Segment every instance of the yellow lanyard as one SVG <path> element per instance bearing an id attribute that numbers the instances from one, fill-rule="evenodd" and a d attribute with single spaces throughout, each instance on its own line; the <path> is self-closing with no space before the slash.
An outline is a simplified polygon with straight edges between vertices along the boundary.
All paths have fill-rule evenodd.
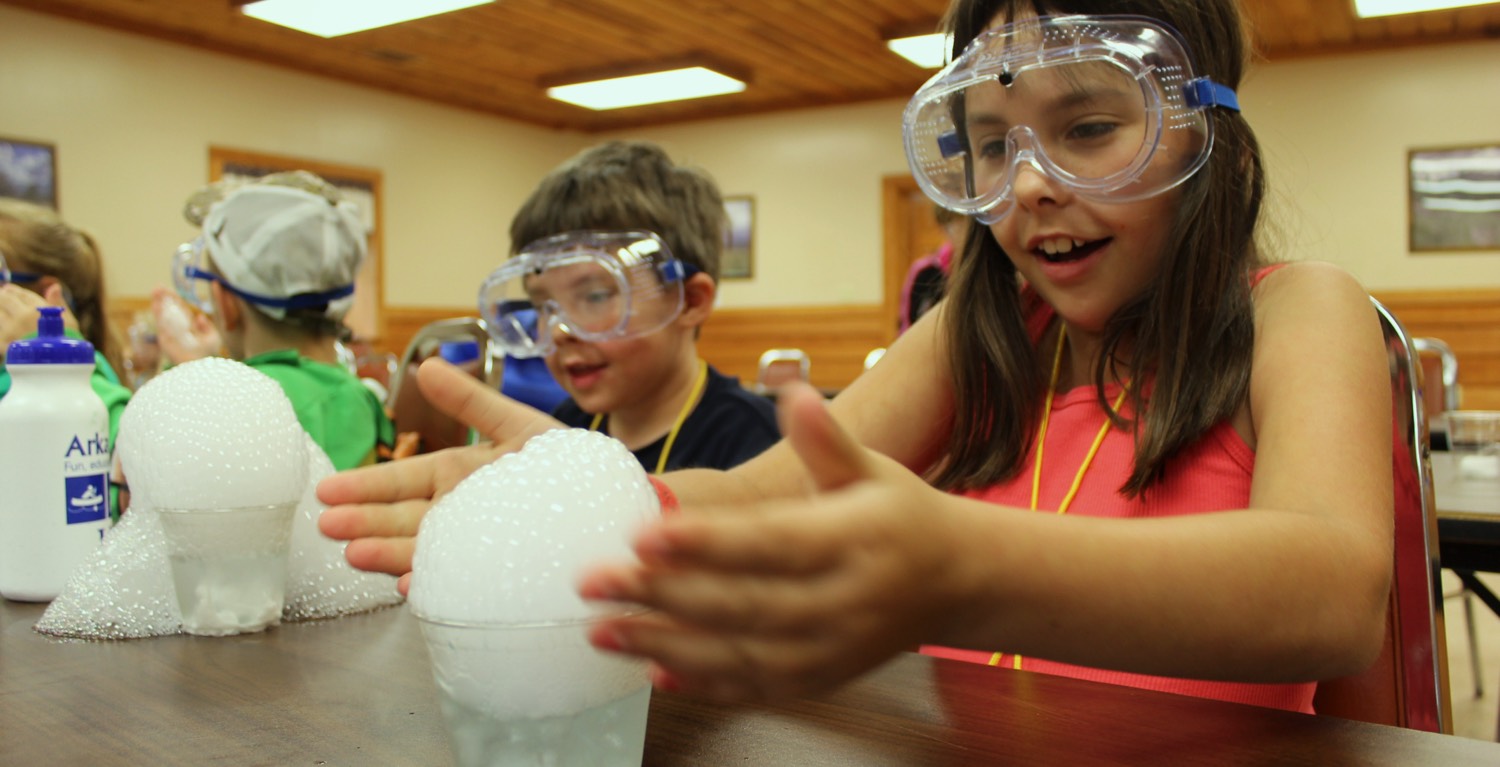
<path id="1" fill-rule="evenodd" d="M 1044 443 L 1049 423 L 1054 395 L 1059 377 L 1061 359 L 1065 344 L 1066 327 L 1060 325 L 1049 385 L 1047 389 L 1042 418 L 1036 440 L 1036 454 L 1033 470 L 1030 510 L 1037 510 L 1039 496 Z M 1107 413 L 1105 418 L 1056 513 L 1064 514 L 1079 490 L 1084 477 L 1112 424 Z M 1112 405 L 1112 411 L 1118 412 L 1128 392 L 1128 385 L 1122 389 Z M 1022 656 L 1017 653 L 1013 658 L 1012 668 L 1021 669 Z M 988 665 L 998 665 L 1003 653 L 995 652 Z"/>
<path id="2" fill-rule="evenodd" d="M 697 403 L 706 385 L 708 367 L 706 362 L 700 359 L 696 378 L 690 395 L 680 411 L 664 443 L 654 474 L 662 474 L 665 469 L 670 451 L 681 428 Z M 590 431 L 597 431 L 606 414 L 600 413 L 595 415 L 589 427 Z"/>

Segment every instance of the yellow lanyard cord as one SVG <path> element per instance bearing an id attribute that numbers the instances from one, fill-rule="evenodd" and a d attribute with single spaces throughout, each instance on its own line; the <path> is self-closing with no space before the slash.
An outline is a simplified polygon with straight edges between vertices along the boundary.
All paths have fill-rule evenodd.
<path id="1" fill-rule="evenodd" d="M 1030 510 L 1037 511 L 1038 505 L 1044 444 L 1050 418 L 1054 395 L 1059 377 L 1060 365 L 1065 344 L 1066 327 L 1060 325 L 1049 385 L 1047 389 L 1042 418 L 1036 440 L 1036 454 L 1034 465 L 1030 503 Z M 1064 514 L 1079 490 L 1084 477 L 1112 424 L 1107 413 L 1105 420 L 1095 437 L 1067 493 L 1056 511 L 1059 515 Z M 1128 392 L 1128 386 L 1124 386 L 1112 405 L 1112 411 L 1119 411 Z M 1017 654 L 1013 656 L 1012 668 L 1021 669 L 1022 656 Z M 988 665 L 998 665 L 1003 653 L 995 652 Z"/>
<path id="2" fill-rule="evenodd" d="M 696 378 L 690 395 L 680 411 L 664 443 L 654 474 L 660 475 L 664 472 L 671 449 L 683 424 L 694 408 L 706 386 L 708 367 L 706 362 L 700 359 Z M 600 413 L 595 415 L 589 427 L 590 431 L 597 431 L 606 414 Z"/>

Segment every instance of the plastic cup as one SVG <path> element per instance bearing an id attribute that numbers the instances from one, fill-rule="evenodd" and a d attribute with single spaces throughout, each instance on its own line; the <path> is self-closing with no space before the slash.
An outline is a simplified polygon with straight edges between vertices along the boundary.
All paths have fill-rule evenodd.
<path id="1" fill-rule="evenodd" d="M 467 625 L 421 619 L 444 718 L 459 767 L 491 766 L 592 765 L 602 767 L 638 767 L 642 761 L 650 692 L 647 662 L 599 651 L 586 642 L 586 632 L 595 619 L 551 623 Z"/>
<path id="2" fill-rule="evenodd" d="M 292 520 L 298 504 L 292 503 L 268 506 L 201 509 L 160 509 L 160 514 L 174 586 L 186 634 L 218 636 L 261 631 L 280 622 L 285 599 L 287 568 Z"/>
<path id="3" fill-rule="evenodd" d="M 1456 459 L 1461 478 L 1500 478 L 1500 411 L 1462 410 L 1445 412 L 1449 449 Z"/>

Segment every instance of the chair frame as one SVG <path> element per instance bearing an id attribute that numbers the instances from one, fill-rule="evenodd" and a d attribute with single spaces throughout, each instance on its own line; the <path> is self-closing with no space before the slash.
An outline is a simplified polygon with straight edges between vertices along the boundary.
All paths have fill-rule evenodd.
<path id="1" fill-rule="evenodd" d="M 1422 400 L 1414 347 L 1403 326 L 1381 303 L 1371 298 L 1382 328 L 1391 370 L 1394 428 L 1394 560 L 1386 642 L 1376 663 L 1362 674 L 1320 682 L 1313 706 L 1321 714 L 1447 734 L 1452 728 L 1446 660 L 1446 649 L 1435 504 L 1425 406 Z"/>
<path id="2" fill-rule="evenodd" d="M 765 391 L 775 387 L 766 385 L 766 373 L 771 366 L 778 363 L 793 362 L 798 363 L 800 380 L 805 381 L 810 381 L 810 357 L 804 350 L 797 348 L 775 348 L 764 351 L 758 360 L 756 386 L 757 390 Z"/>
<path id="3" fill-rule="evenodd" d="M 498 392 L 504 365 L 503 359 L 497 361 L 490 335 L 483 320 L 475 317 L 458 317 L 431 322 L 419 329 L 410 340 L 400 358 L 390 384 L 388 401 L 399 434 L 402 430 L 403 419 L 398 417 L 414 412 L 418 413 L 419 426 L 413 430 L 422 434 L 418 452 L 428 452 L 454 445 L 454 434 L 468 431 L 467 427 L 433 409 L 417 391 L 417 400 L 403 399 L 408 372 L 412 366 L 433 355 L 423 355 L 423 350 L 445 341 L 462 340 L 475 340 L 479 345 L 481 366 L 477 377 Z M 406 403 L 418 401 L 418 411 L 408 411 Z"/>

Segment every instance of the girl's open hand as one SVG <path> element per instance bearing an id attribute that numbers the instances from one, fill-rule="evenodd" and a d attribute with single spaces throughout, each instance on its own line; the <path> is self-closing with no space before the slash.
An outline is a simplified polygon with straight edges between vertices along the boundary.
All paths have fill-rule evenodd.
<path id="1" fill-rule="evenodd" d="M 942 507 L 947 497 L 890 459 L 861 447 L 835 424 L 815 390 L 802 386 L 785 388 L 779 397 L 782 428 L 817 486 L 812 497 L 714 509 L 695 508 L 643 530 L 634 542 L 641 564 L 596 567 L 584 575 L 579 589 L 586 598 L 635 602 L 655 611 L 602 623 L 590 633 L 596 647 L 651 659 L 656 685 L 722 699 L 768 699 L 801 695 L 828 689 L 876 666 L 901 650 L 913 648 L 951 613 L 949 599 L 954 595 L 951 536 Z"/>
<path id="2" fill-rule="evenodd" d="M 331 538 L 351 541 L 345 550 L 346 559 L 357 569 L 400 575 L 398 591 L 407 593 L 416 534 L 422 518 L 430 506 L 476 469 L 507 453 L 519 450 L 528 438 L 562 425 L 541 412 L 506 397 L 438 357 L 423 362 L 414 372 L 420 392 L 435 408 L 469 426 L 493 441 L 471 446 L 457 447 L 383 464 L 340 472 L 321 481 L 317 489 L 318 498 L 331 506 L 319 517 L 319 529 Z"/>

